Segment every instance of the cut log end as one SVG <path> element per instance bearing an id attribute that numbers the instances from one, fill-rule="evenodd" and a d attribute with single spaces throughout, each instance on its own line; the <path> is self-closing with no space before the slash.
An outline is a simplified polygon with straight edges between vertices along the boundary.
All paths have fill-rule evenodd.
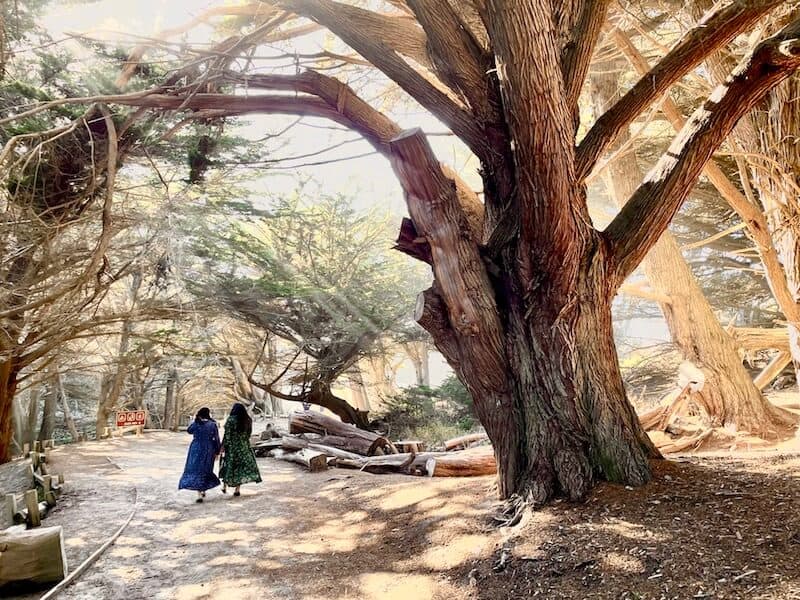
<path id="1" fill-rule="evenodd" d="M 2 557 L 0 561 L 0 588 L 13 584 L 16 590 L 24 589 L 27 584 L 33 589 L 44 584 L 53 583 L 63 580 L 67 573 L 67 562 L 61 527 L 44 527 L 33 530 L 26 530 L 22 527 L 13 527 L 0 532 L 0 545 Z"/>

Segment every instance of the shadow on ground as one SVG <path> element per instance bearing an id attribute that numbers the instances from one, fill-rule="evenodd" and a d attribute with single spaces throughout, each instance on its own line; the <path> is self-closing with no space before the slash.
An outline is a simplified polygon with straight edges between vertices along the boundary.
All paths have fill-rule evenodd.
<path id="1" fill-rule="evenodd" d="M 484 600 L 519 597 L 616 599 L 629 598 L 732 598 L 785 599 L 800 598 L 800 570 L 796 567 L 800 548 L 800 458 L 796 455 L 742 460 L 731 458 L 688 458 L 655 463 L 656 479 L 644 488 L 634 489 L 602 484 L 587 502 L 581 505 L 559 504 L 530 515 L 506 544 L 508 560 L 502 572 L 492 571 L 492 561 L 483 561 L 473 566 L 463 565 L 448 573 L 454 581 L 473 581 L 472 597 Z M 497 550 L 494 559 L 499 560 L 502 550 Z"/>
<path id="2" fill-rule="evenodd" d="M 602 485 L 584 505 L 557 504 L 532 514 L 514 529 L 496 530 L 489 519 L 495 505 L 491 478 L 435 479 L 372 475 L 340 469 L 312 475 L 291 464 L 260 458 L 264 483 L 245 487 L 239 499 L 212 490 L 204 504 L 195 504 L 192 494 L 175 490 L 189 440 L 186 435 L 152 434 L 143 438 L 83 445 L 70 452 L 70 461 L 84 487 L 99 492 L 64 508 L 61 515 L 73 554 L 92 532 L 99 532 L 101 519 L 92 519 L 91 504 L 110 519 L 116 507 L 121 520 L 129 513 L 131 488 L 136 487 L 139 499 L 136 517 L 117 543 L 61 597 L 194 600 L 207 598 L 349 599 L 383 600 L 548 598 L 800 598 L 800 572 L 795 565 L 800 545 L 800 461 L 797 457 L 752 459 L 708 458 L 658 464 L 654 482 L 637 490 Z M 111 467 L 105 455 L 122 468 Z"/>

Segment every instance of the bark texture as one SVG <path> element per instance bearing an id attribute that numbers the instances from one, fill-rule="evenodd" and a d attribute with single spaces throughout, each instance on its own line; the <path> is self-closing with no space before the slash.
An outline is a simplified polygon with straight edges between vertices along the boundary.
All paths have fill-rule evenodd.
<path id="1" fill-rule="evenodd" d="M 769 437 L 783 433 L 792 420 L 769 403 L 756 386 L 744 367 L 734 342 L 720 324 L 681 253 L 680 247 L 670 232 L 666 230 L 644 258 L 641 264 L 651 290 L 668 301 L 659 302 L 673 341 L 685 359 L 690 361 L 704 373 L 705 381 L 702 390 L 693 394 L 696 400 L 703 405 L 714 426 L 724 426 L 733 430 L 742 430 Z M 631 197 L 643 175 L 638 166 L 635 151 L 632 149 L 618 157 L 606 170 L 606 182 L 611 196 L 617 206 L 622 208 L 626 200 Z M 599 112 L 617 99 L 618 82 L 617 73 L 619 65 L 604 62 L 597 69 L 605 74 L 592 77 L 592 93 L 595 106 Z M 629 131 L 622 131 L 612 149 L 624 148 L 630 139 Z"/>
<path id="2" fill-rule="evenodd" d="M 762 42 L 722 87 L 693 115 L 670 148 L 604 232 L 593 228 L 586 205 L 584 180 L 614 138 L 690 69 L 779 4 L 781 0 L 739 0 L 726 4 L 693 29 L 593 126 L 576 146 L 577 98 L 608 6 L 606 1 L 543 2 L 539 0 L 460 2 L 407 0 L 398 18 L 332 0 L 265 0 L 261 3 L 305 17 L 330 31 L 417 101 L 462 140 L 480 161 L 484 203 L 449 170 L 441 166 L 420 130 L 404 131 L 337 79 L 318 73 L 254 76 L 224 72 L 219 80 L 271 91 L 262 95 L 200 93 L 203 86 L 103 98 L 108 102 L 158 109 L 213 110 L 215 115 L 267 112 L 324 117 L 358 131 L 389 159 L 405 192 L 410 218 L 401 229 L 398 248 L 432 266 L 435 284 L 421 295 L 416 315 L 474 397 L 476 411 L 494 445 L 500 495 L 541 502 L 557 495 L 579 500 L 598 479 L 637 485 L 650 478 L 648 459 L 657 455 L 625 396 L 612 336 L 610 305 L 614 294 L 662 234 L 709 159 L 741 117 L 800 66 L 800 22 L 791 23 L 775 37 Z M 315 391 L 323 402 L 331 398 L 323 383 Z"/>

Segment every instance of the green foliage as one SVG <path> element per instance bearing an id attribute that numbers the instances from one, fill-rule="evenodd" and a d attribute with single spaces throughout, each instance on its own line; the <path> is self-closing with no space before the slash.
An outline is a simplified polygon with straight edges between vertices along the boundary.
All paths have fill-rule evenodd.
<path id="1" fill-rule="evenodd" d="M 384 412 L 378 418 L 393 439 L 419 439 L 432 444 L 441 444 L 446 440 L 472 430 L 478 424 L 474 414 L 472 397 L 460 381 L 455 376 L 451 376 L 435 389 L 425 386 L 414 386 L 407 388 L 390 399 Z"/>
<path id="2" fill-rule="evenodd" d="M 187 233 L 193 241 L 193 254 L 201 260 L 193 286 L 194 293 L 214 302 L 233 315 L 293 343 L 315 362 L 316 376 L 330 382 L 356 360 L 374 349 L 377 343 L 408 318 L 412 311 L 416 293 L 422 286 L 421 272 L 410 267 L 404 256 L 390 250 L 393 230 L 387 216 L 354 210 L 349 199 L 342 196 L 322 196 L 310 202 L 299 194 L 290 197 L 276 200 L 269 211 L 247 209 L 241 213 L 240 205 L 224 202 L 217 204 L 217 219 L 208 219 L 209 206 L 201 208 L 206 216 L 201 220 L 186 220 Z"/>

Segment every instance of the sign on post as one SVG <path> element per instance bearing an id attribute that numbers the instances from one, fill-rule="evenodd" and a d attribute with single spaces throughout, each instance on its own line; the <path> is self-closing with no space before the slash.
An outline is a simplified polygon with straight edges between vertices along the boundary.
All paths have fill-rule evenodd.
<path id="1" fill-rule="evenodd" d="M 116 414 L 116 423 L 117 427 L 140 426 L 144 426 L 146 422 L 147 410 L 138 410 L 136 411 L 118 411 Z"/>

